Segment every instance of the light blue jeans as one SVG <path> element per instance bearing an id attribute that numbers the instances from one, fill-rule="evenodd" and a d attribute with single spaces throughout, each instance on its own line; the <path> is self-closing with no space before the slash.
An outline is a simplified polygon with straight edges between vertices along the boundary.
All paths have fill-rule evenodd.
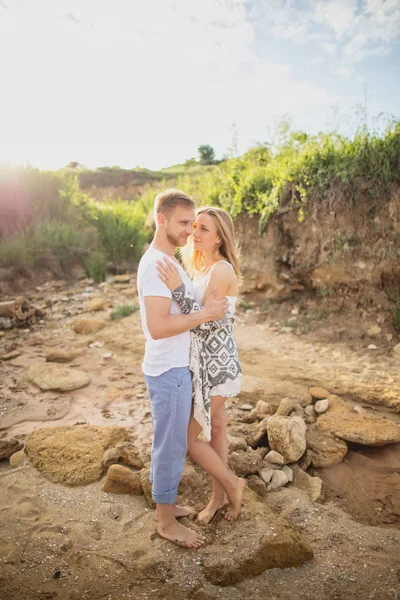
<path id="1" fill-rule="evenodd" d="M 158 376 L 145 376 L 150 400 L 154 435 L 153 439 L 150 478 L 152 485 L 152 498 L 156 504 L 173 504 L 176 500 L 180 480 L 183 472 L 187 450 L 188 426 L 191 413 L 192 401 L 192 376 L 188 367 L 180 367 L 171 369 Z"/>

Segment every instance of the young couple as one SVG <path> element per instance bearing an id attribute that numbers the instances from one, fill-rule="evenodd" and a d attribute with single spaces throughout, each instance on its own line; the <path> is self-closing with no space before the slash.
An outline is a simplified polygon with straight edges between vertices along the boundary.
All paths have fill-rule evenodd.
<path id="1" fill-rule="evenodd" d="M 232 220 L 224 210 L 207 206 L 196 211 L 192 198 L 178 190 L 167 190 L 156 197 L 154 206 L 156 229 L 154 240 L 140 261 L 138 272 L 138 290 L 142 325 L 146 340 L 145 356 L 142 366 L 149 393 L 154 433 L 150 476 L 153 500 L 156 504 L 156 530 L 159 535 L 177 544 L 190 548 L 199 548 L 205 541 L 203 536 L 179 523 L 177 518 L 193 514 L 193 509 L 176 505 L 177 490 L 183 472 L 186 454 L 213 477 L 212 498 L 198 516 L 200 522 L 209 523 L 217 511 L 228 503 L 225 519 L 233 521 L 239 516 L 245 482 L 228 469 L 227 417 L 225 410 L 225 398 L 236 396 L 240 389 L 241 370 L 232 331 L 240 274 Z M 183 248 L 185 266 L 193 281 L 173 256 L 178 247 Z M 199 439 L 201 432 L 207 441 Z"/>

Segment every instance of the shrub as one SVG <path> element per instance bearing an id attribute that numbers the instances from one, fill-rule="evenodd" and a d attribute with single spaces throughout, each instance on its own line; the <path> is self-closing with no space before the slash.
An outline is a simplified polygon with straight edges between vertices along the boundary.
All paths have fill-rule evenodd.
<path id="1" fill-rule="evenodd" d="M 9 237 L 5 237 L 0 240 L 0 265 L 6 267 L 12 266 L 15 267 L 31 267 L 33 263 L 33 257 L 28 246 L 26 237 L 23 232 L 18 234 L 15 234 Z"/>
<path id="2" fill-rule="evenodd" d="M 144 246 L 148 239 L 148 232 L 145 227 L 147 216 L 142 203 L 117 201 L 95 205 L 92 212 L 93 222 L 99 231 L 101 243 L 105 251 L 107 258 L 118 264 L 124 260 L 138 260 L 142 254 Z"/>
<path id="3" fill-rule="evenodd" d="M 111 319 L 115 320 L 119 320 L 120 319 L 125 318 L 138 311 L 138 306 L 134 305 L 118 305 L 110 314 Z"/>
<path id="4" fill-rule="evenodd" d="M 106 258 L 104 253 L 100 251 L 95 251 L 88 255 L 84 262 L 86 272 L 88 276 L 98 283 L 102 282 L 106 280 L 107 268 L 107 263 Z"/>

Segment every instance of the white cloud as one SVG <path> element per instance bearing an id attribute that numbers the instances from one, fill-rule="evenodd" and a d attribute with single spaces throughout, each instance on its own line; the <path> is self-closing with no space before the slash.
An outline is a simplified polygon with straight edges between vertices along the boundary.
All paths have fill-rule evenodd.
<path id="1" fill-rule="evenodd" d="M 351 77 L 353 75 L 354 71 L 351 67 L 341 66 L 340 66 L 335 69 L 335 71 L 336 73 L 347 79 Z"/>
<path id="2" fill-rule="evenodd" d="M 308 0 L 300 7 L 292 0 L 264 0 L 258 7 L 258 17 L 262 18 L 266 28 L 271 30 L 277 36 L 299 43 L 312 41 L 331 55 L 337 54 L 339 63 L 346 65 L 358 63 L 369 56 L 386 54 L 390 52 L 391 44 L 400 37 L 400 0 Z"/>

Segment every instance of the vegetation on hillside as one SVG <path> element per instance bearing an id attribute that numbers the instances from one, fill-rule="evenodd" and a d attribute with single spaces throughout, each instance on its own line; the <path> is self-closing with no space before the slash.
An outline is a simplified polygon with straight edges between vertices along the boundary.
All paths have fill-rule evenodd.
<path id="1" fill-rule="evenodd" d="M 233 218 L 245 211 L 260 215 L 261 228 L 289 193 L 299 205 L 300 219 L 309 198 L 321 199 L 339 186 L 350 202 L 357 203 L 360 185 L 364 186 L 367 194 L 380 197 L 394 183 L 400 183 L 400 122 L 392 122 L 381 136 L 362 130 L 351 140 L 334 133 L 311 136 L 303 132 L 293 132 L 285 121 L 280 125 L 278 143 L 259 144 L 241 156 L 233 156 L 216 164 L 204 164 L 191 158 L 183 165 L 177 165 L 157 172 L 144 169 L 123 170 L 116 167 L 105 167 L 94 171 L 82 170 L 77 163 L 70 163 L 69 168 L 59 172 L 44 172 L 30 168 L 1 169 L 0 174 L 0 266 L 38 266 L 51 256 L 66 264 L 75 257 L 80 259 L 90 276 L 100 280 L 105 277 L 107 262 L 137 261 L 151 236 L 152 226 L 152 207 L 155 194 L 166 187 L 178 187 L 194 197 L 199 205 L 206 204 L 218 205 L 229 211 Z M 144 193 L 131 201 L 109 201 L 97 203 L 81 190 L 92 185 L 118 185 L 131 179 L 147 185 Z"/>

